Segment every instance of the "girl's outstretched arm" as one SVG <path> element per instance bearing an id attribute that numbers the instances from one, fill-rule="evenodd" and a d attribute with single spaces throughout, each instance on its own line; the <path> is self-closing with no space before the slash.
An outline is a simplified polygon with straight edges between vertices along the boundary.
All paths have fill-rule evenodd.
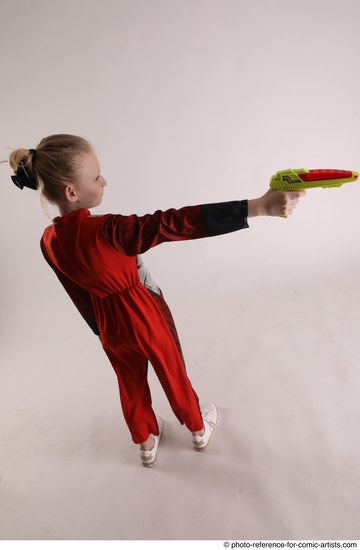
<path id="1" fill-rule="evenodd" d="M 146 252 L 147 250 L 164 242 L 196 239 L 224 234 L 243 229 L 248 227 L 247 217 L 260 216 L 285 216 L 291 214 L 303 192 L 289 192 L 269 190 L 259 199 L 226 202 L 184 207 L 180 209 L 159 210 L 154 213 L 143 216 L 132 215 L 128 216 L 110 214 L 103 216 L 103 232 L 107 241 L 122 253 L 132 256 Z"/>
<path id="2" fill-rule="evenodd" d="M 110 214 L 103 216 L 103 232 L 108 242 L 121 252 L 130 256 L 141 254 L 153 247 L 165 242 L 191 240 L 228 233 L 248 227 L 247 219 L 248 209 L 247 200 L 185 207 L 177 210 L 173 208 L 165 211 L 158 210 L 153 214 L 147 214 L 143 216 L 133 215 L 127 216 Z"/>

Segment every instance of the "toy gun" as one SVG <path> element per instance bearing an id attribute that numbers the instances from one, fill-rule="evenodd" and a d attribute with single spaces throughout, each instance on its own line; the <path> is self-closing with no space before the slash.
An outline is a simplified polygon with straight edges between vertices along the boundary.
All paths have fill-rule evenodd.
<path id="1" fill-rule="evenodd" d="M 297 191 L 312 188 L 323 187 L 321 188 L 335 187 L 339 187 L 346 183 L 352 182 L 357 180 L 359 176 L 359 172 L 344 170 L 320 169 L 313 170 L 301 169 L 289 169 L 280 171 L 273 175 L 270 182 L 270 187 L 275 190 L 292 191 Z"/>

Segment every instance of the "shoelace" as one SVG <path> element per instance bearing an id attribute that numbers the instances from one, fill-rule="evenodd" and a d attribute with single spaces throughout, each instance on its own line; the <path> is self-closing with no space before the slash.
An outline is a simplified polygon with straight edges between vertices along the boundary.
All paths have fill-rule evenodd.
<path id="1" fill-rule="evenodd" d="M 216 427 L 216 423 L 206 419 L 204 419 L 204 423 L 205 421 L 210 427 L 214 429 Z"/>

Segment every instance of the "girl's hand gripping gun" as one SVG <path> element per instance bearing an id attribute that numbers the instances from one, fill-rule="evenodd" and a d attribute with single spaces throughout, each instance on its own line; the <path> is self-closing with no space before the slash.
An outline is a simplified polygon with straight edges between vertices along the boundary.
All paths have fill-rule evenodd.
<path id="1" fill-rule="evenodd" d="M 333 187 L 339 187 L 346 183 L 352 182 L 357 180 L 359 176 L 359 172 L 344 170 L 320 169 L 313 170 L 301 169 L 290 169 L 279 171 L 271 177 L 270 187 L 275 190 L 292 191 L 298 191 L 307 189 L 320 187 L 324 188 Z"/>

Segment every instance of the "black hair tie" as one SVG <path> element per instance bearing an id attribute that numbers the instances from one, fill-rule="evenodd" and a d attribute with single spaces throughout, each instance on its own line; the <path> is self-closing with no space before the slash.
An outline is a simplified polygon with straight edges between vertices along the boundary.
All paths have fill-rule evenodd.
<path id="1" fill-rule="evenodd" d="M 33 180 L 27 172 L 23 161 L 20 161 L 17 171 L 16 175 L 11 176 L 11 178 L 14 183 L 18 188 L 22 189 L 26 187 L 30 189 L 37 190 L 37 186 L 36 181 Z M 30 152 L 35 150 L 29 150 Z"/>

